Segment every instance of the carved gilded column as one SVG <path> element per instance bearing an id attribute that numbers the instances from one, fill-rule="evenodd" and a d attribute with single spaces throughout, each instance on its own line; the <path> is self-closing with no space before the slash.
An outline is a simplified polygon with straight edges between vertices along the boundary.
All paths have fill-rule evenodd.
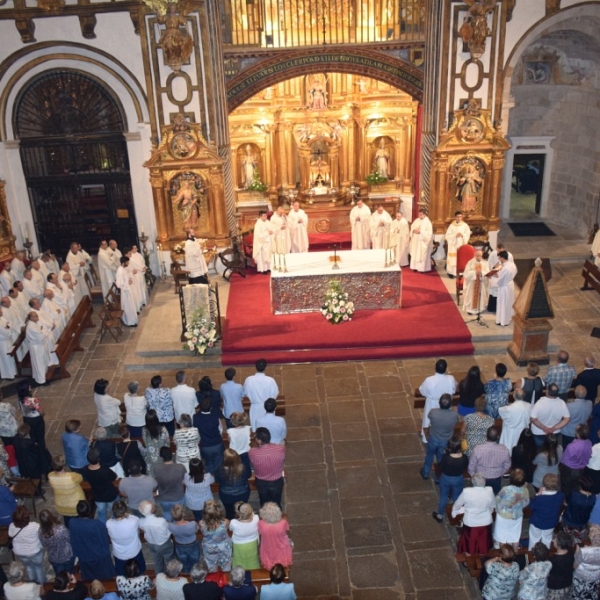
<path id="1" fill-rule="evenodd" d="M 338 147 L 332 146 L 330 149 L 330 185 L 337 188 L 340 186 L 339 169 L 339 154 Z"/>
<path id="2" fill-rule="evenodd" d="M 265 131 L 265 156 L 264 158 L 265 172 L 263 180 L 267 183 L 271 189 L 276 189 L 275 173 L 273 169 L 274 161 L 274 136 L 277 129 L 275 125 L 266 125 L 264 129 Z"/>
<path id="3" fill-rule="evenodd" d="M 165 201 L 162 177 L 160 171 L 152 169 L 150 178 L 157 224 L 157 233 L 158 241 L 162 243 L 166 242 L 168 238 L 167 212 L 165 208 Z"/>
<path id="4" fill-rule="evenodd" d="M 347 129 L 347 134 L 344 138 L 344 141 L 346 150 L 345 155 L 346 159 L 345 163 L 346 169 L 344 176 L 345 180 L 350 184 L 356 180 L 355 169 L 355 159 L 356 137 L 356 122 L 353 120 L 349 120 L 349 125 Z"/>
<path id="5" fill-rule="evenodd" d="M 490 215 L 489 222 L 489 229 L 492 231 L 500 229 L 499 207 L 501 194 L 502 178 L 503 171 L 505 164 L 505 150 L 500 151 L 496 151 L 492 154 L 491 169 L 490 193 L 487 197 L 489 205 L 485 214 Z"/>

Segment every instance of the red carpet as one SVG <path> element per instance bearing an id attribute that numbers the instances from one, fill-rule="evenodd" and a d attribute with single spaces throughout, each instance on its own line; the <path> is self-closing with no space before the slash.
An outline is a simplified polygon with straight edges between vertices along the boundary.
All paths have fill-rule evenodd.
<path id="1" fill-rule="evenodd" d="M 403 308 L 397 310 L 357 311 L 351 322 L 333 326 L 319 313 L 284 315 L 273 315 L 270 311 L 270 277 L 249 272 L 246 279 L 236 276 L 232 278 L 222 344 L 222 365 L 253 364 L 257 358 L 262 357 L 273 363 L 290 363 L 401 358 L 473 354 L 474 350 L 469 332 L 452 297 L 448 293 L 437 273 L 419 274 L 403 269 Z"/>

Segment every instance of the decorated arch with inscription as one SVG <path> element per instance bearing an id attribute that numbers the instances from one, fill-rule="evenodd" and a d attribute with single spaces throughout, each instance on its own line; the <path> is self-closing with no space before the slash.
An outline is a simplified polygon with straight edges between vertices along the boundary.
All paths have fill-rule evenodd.
<path id="1" fill-rule="evenodd" d="M 281 52 L 275 57 L 263 60 L 240 73 L 227 83 L 227 93 L 228 107 L 230 112 L 247 100 L 264 89 L 291 78 L 312 73 L 335 72 L 358 74 L 374 78 L 390 84 L 408 93 L 416 100 L 422 101 L 423 91 L 423 73 L 417 68 L 394 57 L 379 52 L 360 50 L 329 51 L 321 49 L 310 51 L 302 49 L 285 53 Z"/>

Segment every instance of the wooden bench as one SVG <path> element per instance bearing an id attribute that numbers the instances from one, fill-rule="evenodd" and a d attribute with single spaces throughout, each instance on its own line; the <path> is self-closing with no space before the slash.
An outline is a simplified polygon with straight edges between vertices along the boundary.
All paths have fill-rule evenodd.
<path id="1" fill-rule="evenodd" d="M 80 344 L 80 338 L 84 328 L 94 327 L 92 320 L 93 309 L 91 298 L 86 294 L 81 300 L 59 338 L 54 350 L 59 361 L 59 365 L 53 365 L 49 366 L 46 374 L 46 380 L 51 381 L 64 378 L 68 378 L 71 376 L 66 367 L 67 362 L 74 351 L 83 351 L 84 349 Z"/>
<path id="2" fill-rule="evenodd" d="M 580 289 L 583 291 L 587 291 L 593 289 L 600 293 L 600 269 L 589 259 L 585 261 L 582 272 L 582 275 L 584 279 L 584 286 Z"/>

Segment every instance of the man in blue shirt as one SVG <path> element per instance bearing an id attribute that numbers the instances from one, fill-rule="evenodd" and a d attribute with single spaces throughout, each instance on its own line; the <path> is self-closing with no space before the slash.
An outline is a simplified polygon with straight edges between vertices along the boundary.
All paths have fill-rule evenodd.
<path id="1" fill-rule="evenodd" d="M 257 420 L 257 427 L 263 427 L 268 429 L 271 435 L 271 443 L 276 444 L 280 444 L 284 442 L 287 434 L 287 428 L 285 420 L 283 417 L 277 416 L 275 414 L 277 404 L 275 399 L 270 398 L 265 401 L 264 406 L 267 414 Z"/>

